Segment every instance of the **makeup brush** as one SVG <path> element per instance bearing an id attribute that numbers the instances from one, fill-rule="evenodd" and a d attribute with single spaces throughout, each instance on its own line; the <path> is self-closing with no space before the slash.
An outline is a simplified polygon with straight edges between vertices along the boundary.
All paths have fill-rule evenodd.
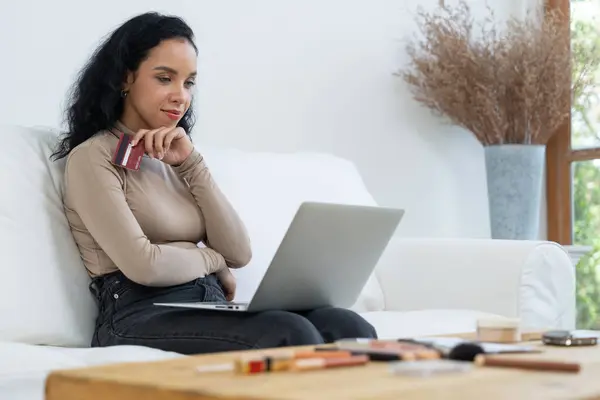
<path id="1" fill-rule="evenodd" d="M 552 372 L 567 372 L 576 373 L 580 371 L 580 364 L 576 363 L 561 362 L 557 361 L 537 360 L 526 359 L 514 357 L 486 355 L 483 349 L 480 345 L 473 343 L 463 343 L 454 347 L 448 354 L 448 358 L 453 360 L 473 362 L 478 366 L 487 366 L 513 368 Z"/>

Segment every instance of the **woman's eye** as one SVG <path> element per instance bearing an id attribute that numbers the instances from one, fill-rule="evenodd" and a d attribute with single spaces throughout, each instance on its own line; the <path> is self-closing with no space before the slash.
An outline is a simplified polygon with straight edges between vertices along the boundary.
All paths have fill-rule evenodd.
<path id="1" fill-rule="evenodd" d="M 195 85 L 195 82 L 193 81 L 189 81 L 185 83 L 186 87 L 189 87 L 187 88 L 191 87 Z"/>
<path id="2" fill-rule="evenodd" d="M 166 77 L 157 77 L 158 80 L 162 83 L 166 83 L 170 81 L 170 78 Z"/>

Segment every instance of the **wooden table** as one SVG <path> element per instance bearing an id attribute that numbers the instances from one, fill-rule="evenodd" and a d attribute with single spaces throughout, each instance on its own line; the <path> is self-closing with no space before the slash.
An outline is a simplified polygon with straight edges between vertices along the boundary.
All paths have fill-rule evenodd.
<path id="1" fill-rule="evenodd" d="M 146 400 L 202 400 L 206 399 L 225 400 L 286 399 L 404 399 L 512 399 L 600 398 L 600 346 L 571 348 L 544 346 L 544 353 L 516 355 L 512 357 L 537 358 L 580 362 L 582 366 L 580 373 L 541 372 L 489 367 L 476 367 L 468 373 L 457 373 L 427 378 L 395 376 L 391 374 L 387 363 L 373 362 L 366 366 L 305 372 L 284 372 L 247 376 L 237 375 L 231 372 L 197 373 L 196 366 L 229 362 L 235 357 L 249 352 L 236 352 L 197 356 L 153 362 L 120 364 L 54 372 L 47 379 L 46 400 L 131 400 L 139 398 Z M 529 342 L 535 346 L 543 346 L 538 342 Z"/>

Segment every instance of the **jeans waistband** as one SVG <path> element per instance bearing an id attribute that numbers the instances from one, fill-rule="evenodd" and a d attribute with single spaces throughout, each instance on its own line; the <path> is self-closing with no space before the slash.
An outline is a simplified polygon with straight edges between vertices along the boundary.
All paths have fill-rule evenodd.
<path id="1" fill-rule="evenodd" d="M 137 284 L 129 280 L 121 271 L 116 271 L 110 273 L 94 277 L 92 279 L 89 285 L 90 291 L 94 294 L 97 299 L 100 299 L 102 294 L 106 288 L 111 286 L 111 284 L 118 280 L 123 282 L 127 282 L 133 284 Z M 188 283 L 202 284 L 222 288 L 221 284 L 217 277 L 213 274 L 197 279 Z"/>
<path id="2" fill-rule="evenodd" d="M 102 293 L 106 287 L 110 286 L 110 283 L 115 281 L 119 279 L 127 279 L 121 271 L 116 271 L 110 273 L 93 277 L 89 285 L 90 290 L 95 296 L 95 297 L 99 299 Z"/>

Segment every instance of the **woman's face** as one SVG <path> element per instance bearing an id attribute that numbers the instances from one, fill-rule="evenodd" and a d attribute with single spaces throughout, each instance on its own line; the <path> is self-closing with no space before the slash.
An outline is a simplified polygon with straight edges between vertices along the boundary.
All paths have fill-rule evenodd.
<path id="1" fill-rule="evenodd" d="M 154 129 L 167 126 L 175 127 L 190 106 L 193 88 L 195 83 L 197 58 L 195 50 L 187 40 L 181 39 L 170 39 L 162 42 L 150 51 L 148 56 L 140 65 L 136 73 L 129 73 L 123 89 L 126 94 L 124 101 L 124 110 L 121 120 L 128 128 L 134 131 L 141 129 Z"/>

